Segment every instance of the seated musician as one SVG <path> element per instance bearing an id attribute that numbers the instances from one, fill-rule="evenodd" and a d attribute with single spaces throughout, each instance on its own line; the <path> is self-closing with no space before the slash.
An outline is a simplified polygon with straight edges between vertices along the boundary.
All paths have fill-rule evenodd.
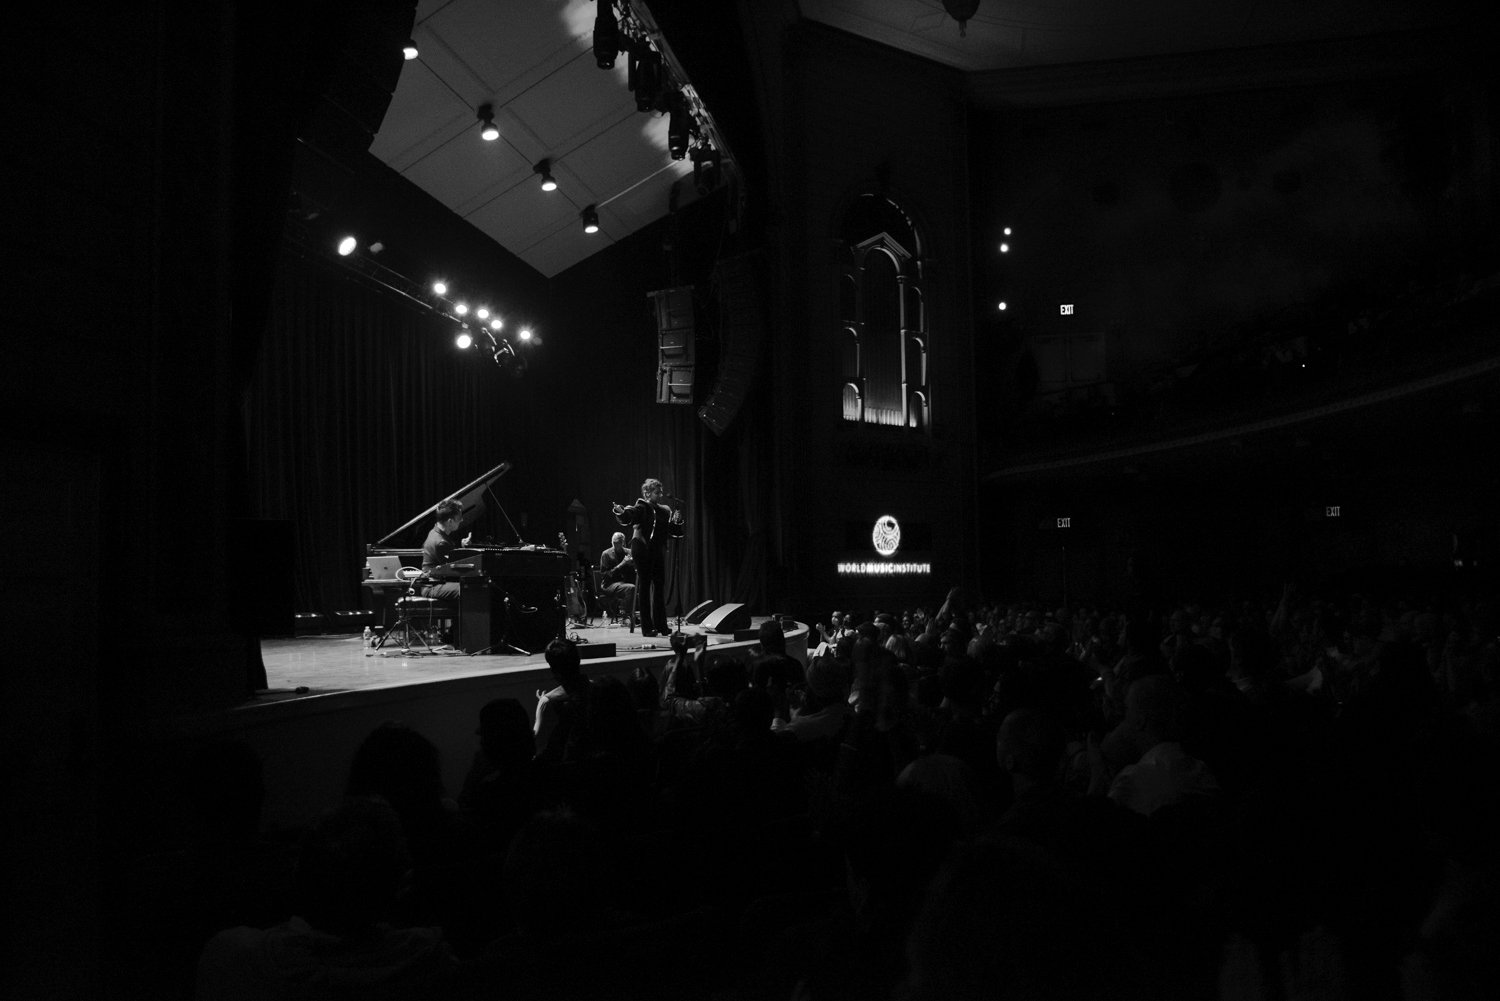
<path id="1" fill-rule="evenodd" d="M 449 562 L 453 551 L 459 544 L 462 524 L 462 507 L 459 502 L 449 499 L 439 503 L 436 508 L 436 522 L 426 538 L 423 548 L 422 569 L 424 576 L 437 566 Z M 460 585 L 456 580 L 437 584 L 426 580 L 417 588 L 420 596 L 443 600 L 457 601 L 460 594 Z"/>
<path id="2" fill-rule="evenodd" d="M 631 555 L 625 546 L 625 535 L 621 532 L 614 532 L 610 547 L 601 554 L 599 562 L 601 592 L 615 602 L 619 614 L 629 622 L 633 632 L 636 585 L 628 580 L 634 577 L 635 569 Z"/>

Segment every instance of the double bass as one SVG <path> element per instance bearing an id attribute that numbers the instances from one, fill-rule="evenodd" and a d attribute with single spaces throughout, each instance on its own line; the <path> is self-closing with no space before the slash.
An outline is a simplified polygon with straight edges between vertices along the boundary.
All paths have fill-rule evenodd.
<path id="1" fill-rule="evenodd" d="M 589 614 L 578 570 L 573 569 L 566 576 L 566 608 L 568 617 L 577 624 L 589 624 Z M 559 548 L 566 553 L 568 549 L 568 543 L 565 534 L 560 532 L 558 536 Z"/>

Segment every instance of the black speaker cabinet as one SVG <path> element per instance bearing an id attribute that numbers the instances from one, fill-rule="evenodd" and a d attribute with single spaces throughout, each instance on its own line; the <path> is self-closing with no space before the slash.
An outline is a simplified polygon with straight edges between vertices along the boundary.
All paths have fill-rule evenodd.
<path id="1" fill-rule="evenodd" d="M 688 612 L 685 621 L 689 624 L 701 624 L 703 620 L 719 603 L 713 600 L 707 600 L 696 606 Z"/>
<path id="2" fill-rule="evenodd" d="M 737 630 L 750 628 L 750 613 L 742 603 L 726 603 L 713 611 L 703 619 L 701 624 L 705 631 L 719 633 L 733 633 Z"/>

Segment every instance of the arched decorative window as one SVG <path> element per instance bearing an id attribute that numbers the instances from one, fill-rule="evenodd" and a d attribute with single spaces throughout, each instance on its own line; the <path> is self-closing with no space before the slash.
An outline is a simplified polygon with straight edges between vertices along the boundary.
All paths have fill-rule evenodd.
<path id="1" fill-rule="evenodd" d="M 839 301 L 842 411 L 845 421 L 927 430 L 931 429 L 927 318 L 924 299 L 920 238 L 911 220 L 896 203 L 883 195 L 867 194 L 857 197 L 844 216 L 841 236 L 846 250 L 839 278 Z"/>

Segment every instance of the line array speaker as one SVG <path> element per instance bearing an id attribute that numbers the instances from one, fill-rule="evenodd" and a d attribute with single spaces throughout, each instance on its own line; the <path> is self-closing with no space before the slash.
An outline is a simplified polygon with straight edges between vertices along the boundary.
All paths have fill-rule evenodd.
<path id="1" fill-rule="evenodd" d="M 761 306 L 755 259 L 750 255 L 742 255 L 721 262 L 714 270 L 721 315 L 719 360 L 716 381 L 709 397 L 698 412 L 698 418 L 720 436 L 736 417 L 758 372 L 766 333 L 766 322 Z"/>
<path id="2" fill-rule="evenodd" d="M 658 337 L 657 403 L 691 404 L 693 395 L 696 358 L 696 329 L 693 307 L 693 285 L 648 292 L 655 303 Z"/>

